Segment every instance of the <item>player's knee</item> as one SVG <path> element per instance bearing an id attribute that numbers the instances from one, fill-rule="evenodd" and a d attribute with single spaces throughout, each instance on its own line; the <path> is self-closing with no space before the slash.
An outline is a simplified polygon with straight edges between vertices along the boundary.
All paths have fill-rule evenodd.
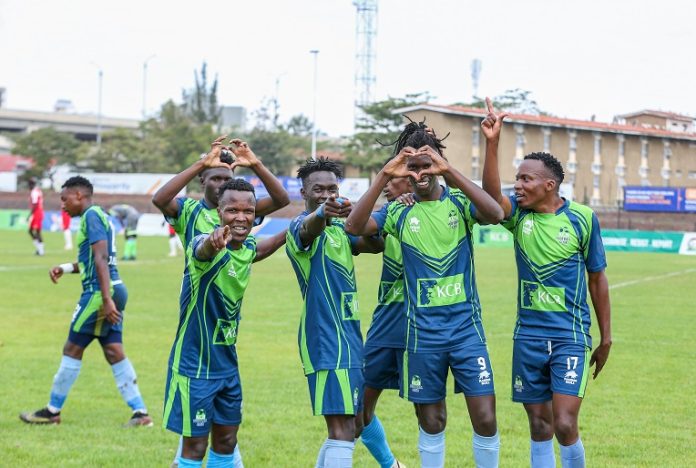
<path id="1" fill-rule="evenodd" d="M 420 427 L 426 432 L 430 434 L 437 434 L 445 430 L 447 420 L 446 411 L 439 408 L 435 410 L 424 411 L 421 409 L 418 413 Z"/>
<path id="2" fill-rule="evenodd" d="M 471 421 L 475 432 L 480 435 L 488 437 L 495 435 L 497 431 L 497 427 L 496 416 L 494 411 L 486 411 L 478 414 L 476 419 Z"/>
<path id="3" fill-rule="evenodd" d="M 549 440 L 553 435 L 554 429 L 550 421 L 548 421 L 541 417 L 534 417 L 530 416 L 529 421 L 530 434 L 532 439 L 538 441 Z"/>
<path id="4" fill-rule="evenodd" d="M 207 437 L 193 437 L 191 438 L 185 437 L 182 449 L 182 457 L 193 460 L 202 460 L 205 455 L 206 450 L 208 442 Z"/>
<path id="5" fill-rule="evenodd" d="M 236 433 L 228 432 L 222 433 L 214 433 L 212 441 L 213 449 L 216 453 L 223 454 L 232 454 L 237 443 L 237 437 Z"/>
<path id="6" fill-rule="evenodd" d="M 108 345 L 103 347 L 104 356 L 108 363 L 112 365 L 125 359 L 125 355 L 122 348 L 119 346 L 110 346 Z"/>
<path id="7" fill-rule="evenodd" d="M 556 416 L 554 420 L 554 432 L 559 442 L 563 445 L 569 445 L 573 443 L 577 440 L 578 434 L 577 420 L 570 415 L 561 415 Z"/>

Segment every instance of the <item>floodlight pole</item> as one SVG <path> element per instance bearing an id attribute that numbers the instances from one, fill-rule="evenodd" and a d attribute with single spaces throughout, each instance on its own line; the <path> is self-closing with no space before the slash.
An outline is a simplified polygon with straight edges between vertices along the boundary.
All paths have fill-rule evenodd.
<path id="1" fill-rule="evenodd" d="M 317 129 L 317 125 L 316 121 L 317 115 L 317 69 L 318 56 L 319 50 L 314 49 L 309 51 L 313 56 L 313 66 L 314 70 L 313 75 L 313 106 L 312 129 L 311 152 L 311 159 L 316 161 L 316 151 Z"/>
<path id="2" fill-rule="evenodd" d="M 157 56 L 154 54 L 146 58 L 143 64 L 143 73 L 142 96 L 142 120 L 145 121 L 147 116 L 147 107 L 146 103 L 147 87 L 147 80 L 148 62 Z"/>

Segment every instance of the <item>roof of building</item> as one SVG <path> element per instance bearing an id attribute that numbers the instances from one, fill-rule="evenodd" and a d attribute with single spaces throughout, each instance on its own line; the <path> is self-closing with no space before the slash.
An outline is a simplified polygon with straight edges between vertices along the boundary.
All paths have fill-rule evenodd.
<path id="1" fill-rule="evenodd" d="M 0 172 L 15 172 L 19 163 L 24 163 L 28 167 L 33 167 L 33 159 L 17 155 L 9 154 L 0 154 Z"/>
<path id="2" fill-rule="evenodd" d="M 577 130 L 595 131 L 629 135 L 648 136 L 677 139 L 696 141 L 696 133 L 670 131 L 663 128 L 648 127 L 628 124 L 608 123 L 596 121 L 562 118 L 544 115 L 511 114 L 506 118 L 506 122 L 562 128 Z M 394 113 L 405 113 L 425 110 L 455 115 L 483 118 L 488 113 L 485 109 L 461 106 L 453 106 L 424 103 L 393 110 Z"/>
<path id="3" fill-rule="evenodd" d="M 667 119 L 683 121 L 688 122 L 693 122 L 695 118 L 684 114 L 680 114 L 672 112 L 645 109 L 640 111 L 628 113 L 627 114 L 617 115 L 616 118 L 628 119 L 645 115 L 658 117 Z"/>

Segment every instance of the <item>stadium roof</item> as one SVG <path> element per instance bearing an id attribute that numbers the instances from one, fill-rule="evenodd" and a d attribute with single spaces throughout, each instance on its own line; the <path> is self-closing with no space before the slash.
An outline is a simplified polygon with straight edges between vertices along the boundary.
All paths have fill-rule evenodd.
<path id="1" fill-rule="evenodd" d="M 506 122 L 571 129 L 576 130 L 595 131 L 629 135 L 649 136 L 667 138 L 696 141 L 696 133 L 676 132 L 661 128 L 615 123 L 608 123 L 589 120 L 570 119 L 544 115 L 516 114 L 511 114 L 506 118 Z M 420 111 L 429 111 L 470 117 L 483 118 L 488 113 L 485 109 L 461 106 L 452 106 L 424 103 L 393 110 L 393 113 L 404 113 Z"/>
<path id="2" fill-rule="evenodd" d="M 668 119 L 689 122 L 695 121 L 694 117 L 682 114 L 678 114 L 673 112 L 662 111 L 645 109 L 640 111 L 625 114 L 617 115 L 616 118 L 627 119 L 635 117 L 644 116 L 642 115 L 653 116 Z"/>
<path id="3" fill-rule="evenodd" d="M 25 168 L 29 168 L 33 166 L 33 159 L 17 155 L 7 154 L 0 154 L 0 172 L 15 172 L 19 166 L 25 166 Z"/>

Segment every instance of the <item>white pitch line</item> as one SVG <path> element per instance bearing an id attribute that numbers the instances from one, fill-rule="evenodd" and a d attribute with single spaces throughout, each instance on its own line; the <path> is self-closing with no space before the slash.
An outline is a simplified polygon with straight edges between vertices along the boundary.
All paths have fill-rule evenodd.
<path id="1" fill-rule="evenodd" d="M 647 281 L 658 280 L 675 276 L 679 276 L 691 273 L 696 272 L 696 268 L 692 268 L 656 276 L 646 277 L 614 284 L 609 286 L 609 289 L 616 289 L 637 284 L 642 283 Z"/>

